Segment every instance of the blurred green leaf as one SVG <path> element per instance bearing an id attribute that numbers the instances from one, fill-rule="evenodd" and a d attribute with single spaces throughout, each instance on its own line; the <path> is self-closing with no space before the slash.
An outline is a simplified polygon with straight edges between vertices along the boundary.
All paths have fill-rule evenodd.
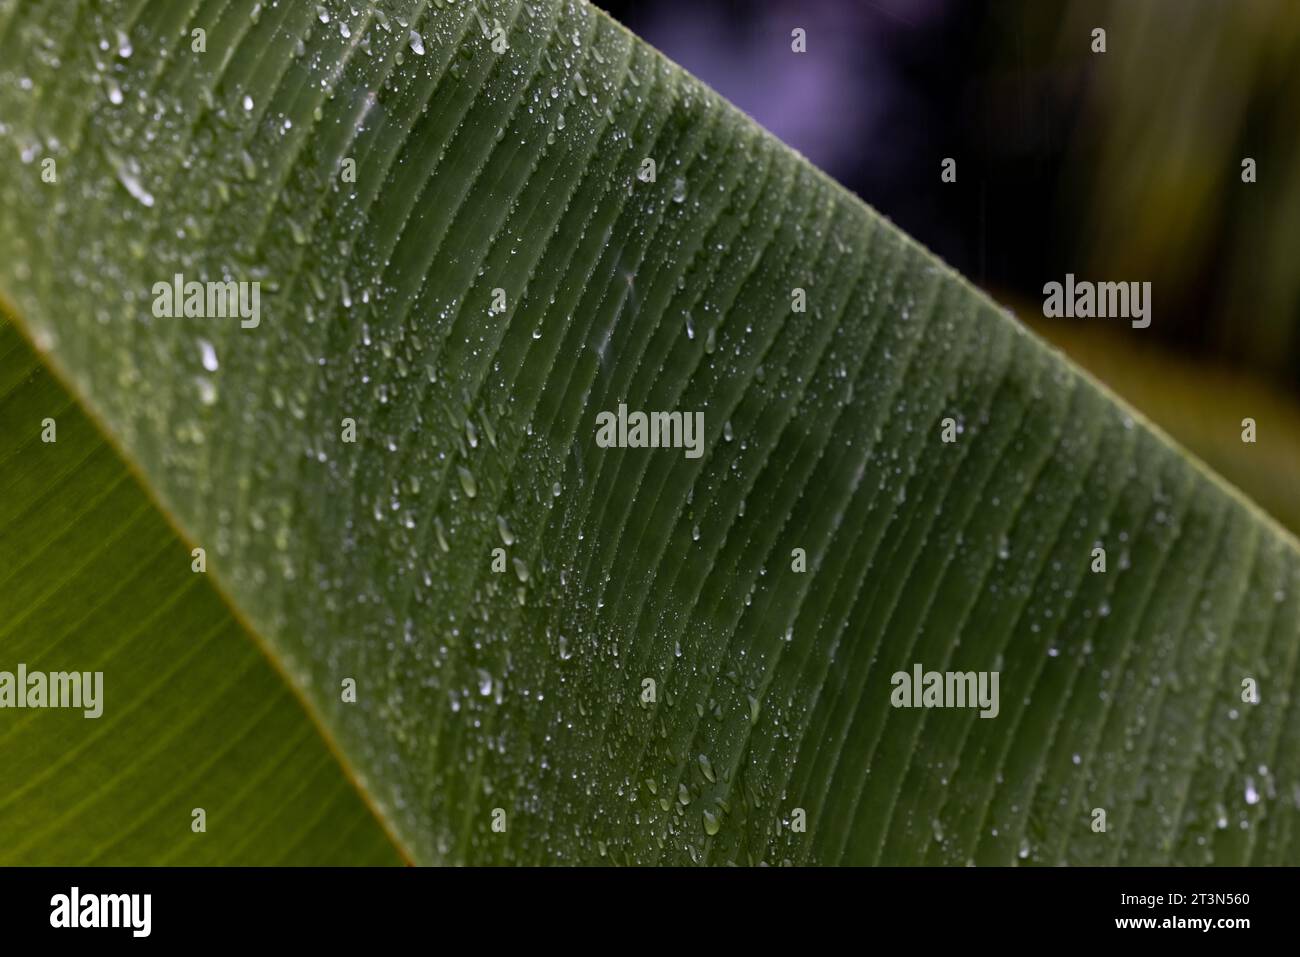
<path id="1" fill-rule="evenodd" d="M 1038 319 L 1029 325 L 1134 405 L 1219 474 L 1224 476 L 1294 533 L 1300 532 L 1300 499 L 1294 494 L 1300 471 L 1300 408 L 1288 394 L 1225 366 L 1175 356 L 1143 340 L 1099 326 Z M 1243 420 L 1253 418 L 1257 426 L 1257 443 L 1242 442 Z"/>

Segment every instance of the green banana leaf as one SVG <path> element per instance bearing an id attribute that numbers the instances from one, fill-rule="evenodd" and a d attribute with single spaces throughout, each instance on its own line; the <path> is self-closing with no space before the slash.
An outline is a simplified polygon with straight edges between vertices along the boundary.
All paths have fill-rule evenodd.
<path id="1" fill-rule="evenodd" d="M 1296 540 L 923 249 L 599 11 L 581 2 L 0 1 L 0 292 L 10 323 L 0 339 L 0 670 L 103 672 L 102 716 L 55 708 L 0 709 L 0 863 L 1162 863 L 1295 863 L 1299 756 L 1294 698 L 1300 570 Z M 895 707 L 898 680 L 916 668 L 999 676 L 998 707 Z M 704 415 L 701 449 L 606 447 L 600 423 L 621 410 Z M 174 292 L 189 283 L 248 283 L 244 312 Z"/>

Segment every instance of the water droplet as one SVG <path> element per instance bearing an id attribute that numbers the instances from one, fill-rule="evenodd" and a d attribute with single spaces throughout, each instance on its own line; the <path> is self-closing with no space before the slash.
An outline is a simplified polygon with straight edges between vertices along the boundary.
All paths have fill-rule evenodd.
<path id="1" fill-rule="evenodd" d="M 702 816 L 704 829 L 707 835 L 712 836 L 717 834 L 720 829 L 720 822 L 718 816 L 708 809 L 703 809 Z"/>
<path id="2" fill-rule="evenodd" d="M 151 208 L 155 201 L 153 195 L 141 184 L 138 169 L 133 161 L 125 161 L 109 152 L 108 157 L 115 169 L 119 181 L 131 196 L 143 205 Z"/>
<path id="3" fill-rule="evenodd" d="M 210 406 L 216 403 L 217 397 L 217 390 L 210 380 L 202 377 L 197 377 L 195 381 L 198 388 L 199 396 L 201 403 L 206 406 Z"/>
<path id="4" fill-rule="evenodd" d="M 497 523 L 499 532 L 501 539 L 507 547 L 515 543 L 515 536 L 504 516 L 497 516 Z"/>
<path id="5" fill-rule="evenodd" d="M 706 754 L 700 753 L 697 758 L 701 771 L 708 782 L 713 783 L 717 781 L 710 761 Z"/>
<path id="6" fill-rule="evenodd" d="M 422 36 L 416 30 L 410 30 L 409 43 L 410 49 L 417 55 L 422 57 L 425 53 L 425 48 Z"/>
<path id="7" fill-rule="evenodd" d="M 198 344 L 200 349 L 203 368 L 210 372 L 214 372 L 218 370 L 219 366 L 218 358 L 215 349 L 211 343 L 204 339 L 199 339 Z"/>
<path id="8" fill-rule="evenodd" d="M 475 478 L 469 470 L 463 466 L 457 466 L 457 470 L 460 483 L 465 495 L 469 498 L 474 498 L 477 493 L 477 486 Z"/>

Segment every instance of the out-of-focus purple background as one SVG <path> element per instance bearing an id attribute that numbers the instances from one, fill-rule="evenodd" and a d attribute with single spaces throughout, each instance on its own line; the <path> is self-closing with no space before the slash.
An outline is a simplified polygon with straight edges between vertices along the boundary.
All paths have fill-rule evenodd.
<path id="1" fill-rule="evenodd" d="M 1005 203 L 1010 171 L 990 168 L 987 140 L 977 112 L 987 55 L 974 40 L 986 14 L 979 0 L 640 0 L 615 2 L 603 6 L 630 28 L 728 98 L 774 134 L 912 233 L 953 265 L 977 279 L 1005 282 L 1038 274 L 1038 263 L 1023 261 L 1026 255 L 1037 259 L 1049 252 L 1036 242 L 1015 250 L 987 242 L 989 228 L 1012 231 L 1021 225 L 1019 203 Z M 939 163 L 945 155 L 959 158 L 958 188 L 938 189 Z M 799 56 L 791 52 L 791 31 L 797 26 L 807 31 L 808 53 Z"/>

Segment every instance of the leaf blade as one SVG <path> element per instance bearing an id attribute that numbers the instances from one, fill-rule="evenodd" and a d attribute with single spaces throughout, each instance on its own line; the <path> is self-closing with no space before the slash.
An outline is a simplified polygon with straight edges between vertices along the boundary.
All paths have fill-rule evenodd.
<path id="1" fill-rule="evenodd" d="M 10 73 L 0 87 L 12 141 L 70 163 L 70 200 L 38 184 L 28 165 L 0 185 L 6 259 L 0 278 L 45 354 L 105 421 L 179 525 L 212 547 L 214 573 L 337 742 L 379 812 L 417 862 L 945 862 L 1248 860 L 1263 829 L 1278 859 L 1294 858 L 1284 813 L 1294 761 L 1230 731 L 1179 738 L 1188 716 L 1226 715 L 1247 669 L 1279 679 L 1256 708 L 1273 741 L 1290 719 L 1298 570 L 1295 543 L 912 242 L 602 15 L 583 5 L 490 3 L 482 22 L 507 28 L 509 51 L 494 53 L 470 7 L 412 5 L 421 55 L 395 12 L 297 4 L 213 22 L 214 65 L 164 41 L 209 12 L 145 3 L 129 31 L 135 53 L 68 78 L 31 70 L 82 125 L 62 138 Z M 1010 697 L 998 720 L 890 707 L 890 675 L 920 661 L 1003 672 Z M 148 319 L 149 289 L 174 273 L 264 281 L 269 302 L 262 326 Z M 706 411 L 705 454 L 598 448 L 592 417 L 618 407 Z M 1085 570 L 1096 541 L 1138 557 L 1098 578 Z M 1275 790 L 1266 802 L 1228 793 L 1263 765 Z M 1267 579 L 1216 567 L 1216 548 L 1234 570 L 1264 549 L 1277 558 Z M 1109 805 L 1118 834 L 1093 835 L 1087 812 Z M 1278 615 L 1226 620 L 1229 609 L 1266 607 L 1272 582 Z M 36 13 L 1 36 L 54 34 Z M 1156 735 L 1182 741 L 1181 764 L 1160 758 Z M 363 685 L 356 706 L 336 700 L 345 676 Z M 807 836 L 785 827 L 795 806 L 810 811 Z M 85 108 L 112 81 L 123 103 Z M 938 439 L 946 416 L 964 426 L 956 444 Z M 638 704 L 645 677 L 662 689 L 652 708 Z M 1248 827 L 1223 835 L 1214 805 Z M 798 547 L 808 552 L 806 575 L 785 570 Z M 342 418 L 357 422 L 357 446 L 339 440 Z M 636 177 L 645 156 L 659 161 L 654 183 Z M 1190 672 L 1220 662 L 1220 673 L 1202 686 Z M 358 160 L 355 186 L 338 175 L 350 153 Z M 506 834 L 490 829 L 493 807 L 508 810 Z M 809 311 L 791 311 L 794 288 L 808 289 Z M 511 559 L 501 577 L 489 565 L 497 546 Z M 1066 697 L 1059 707 L 1033 695 L 1043 685 Z"/>

